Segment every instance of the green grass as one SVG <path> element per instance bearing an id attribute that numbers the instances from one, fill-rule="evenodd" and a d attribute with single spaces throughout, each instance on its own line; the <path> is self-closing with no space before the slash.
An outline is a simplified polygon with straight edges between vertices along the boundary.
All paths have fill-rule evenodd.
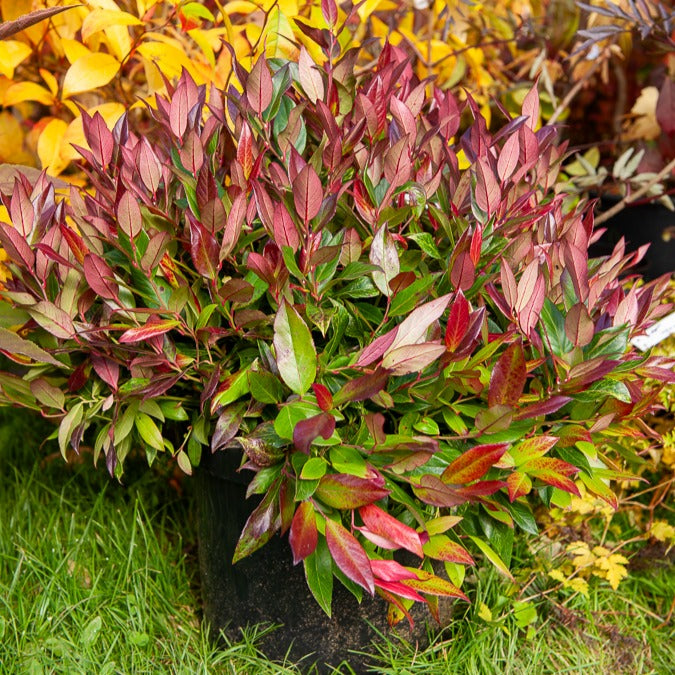
<path id="1" fill-rule="evenodd" d="M 238 641 L 218 650 L 211 646 L 201 626 L 196 549 L 189 496 L 181 496 L 163 476 L 133 468 L 124 487 L 110 481 L 104 471 L 93 471 L 89 456 L 79 466 L 65 466 L 59 456 L 46 460 L 49 450 L 36 451 L 46 430 L 33 420 L 8 410 L 0 415 L 0 673 L 299 673 L 307 669 L 267 662 L 256 648 L 256 630 L 251 630 Z M 668 613 L 673 596 L 673 577 L 667 568 L 654 567 L 635 574 L 614 593 L 606 584 L 592 584 L 591 598 L 542 599 L 538 605 L 538 620 L 528 638 L 511 615 L 489 624 L 476 616 L 480 602 L 485 602 L 499 619 L 505 586 L 490 569 L 481 571 L 469 587 L 473 603 L 468 609 L 460 609 L 453 624 L 424 651 L 416 652 L 403 641 L 383 640 L 376 649 L 373 672 L 398 674 L 413 673 L 669 673 L 675 660 L 672 628 L 659 625 Z"/>

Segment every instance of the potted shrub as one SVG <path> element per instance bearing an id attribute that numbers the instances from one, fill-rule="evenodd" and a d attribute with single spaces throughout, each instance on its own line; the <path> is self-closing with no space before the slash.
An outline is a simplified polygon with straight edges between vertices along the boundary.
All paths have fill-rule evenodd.
<path id="1" fill-rule="evenodd" d="M 4 285 L 0 350 L 14 362 L 14 372 L 0 372 L 2 401 L 34 410 L 58 423 L 54 435 L 64 456 L 88 448 L 120 480 L 129 453 L 142 452 L 149 460 L 175 462 L 187 475 L 200 468 L 202 578 L 207 592 L 224 592 L 204 602 L 212 628 L 249 619 L 246 608 L 261 606 L 277 621 L 281 588 L 289 585 L 300 611 L 280 618 L 297 626 L 296 654 L 313 650 L 334 666 L 350 647 L 364 647 L 367 635 L 340 626 L 378 611 L 392 624 L 414 619 L 412 607 L 425 606 L 440 620 L 445 598 L 465 603 L 464 572 L 482 555 L 507 576 L 514 531 L 536 531 L 529 500 L 563 506 L 578 484 L 614 504 L 608 480 L 626 475 L 610 441 L 615 433 L 640 433 L 639 418 L 654 405 L 660 382 L 673 380 L 672 360 L 636 354 L 629 341 L 668 309 L 659 302 L 666 280 L 625 289 L 618 276 L 640 256 L 617 249 L 606 259 L 588 260 L 593 214 L 563 208 L 563 198 L 552 191 L 563 150 L 549 127 L 534 131 L 539 101 L 533 88 L 521 111 L 493 135 L 470 96 L 466 104 L 470 125 L 460 130 L 461 108 L 452 95 L 418 80 L 401 51 L 387 44 L 375 65 L 355 70 L 356 49 L 341 53 L 332 30 L 312 33 L 326 60 L 316 65 L 303 47 L 296 62 L 259 58 L 249 72 L 237 65 L 228 91 L 196 85 L 186 72 L 151 111 L 157 127 L 152 139 L 136 134 L 124 115 L 111 131 L 100 115 L 82 115 L 87 148 L 79 148 L 92 188 L 60 194 L 43 175 L 33 182 L 20 175 L 2 197 L 6 212 L 0 231 L 11 275 Z M 238 591 L 223 583 L 218 566 L 251 566 Z M 285 562 L 267 562 L 280 536 L 289 538 Z M 286 653 L 291 639 L 274 634 L 269 653 Z M 326 21 L 335 25 L 336 5 L 325 1 Z M 367 608 L 352 618 L 349 597 Z M 343 594 L 330 619 L 332 598 L 341 587 Z M 470 166 L 460 169 L 460 150 Z"/>

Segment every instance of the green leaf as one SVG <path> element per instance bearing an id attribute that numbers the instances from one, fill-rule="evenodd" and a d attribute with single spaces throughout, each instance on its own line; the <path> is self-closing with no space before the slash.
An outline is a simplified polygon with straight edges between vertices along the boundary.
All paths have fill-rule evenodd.
<path id="1" fill-rule="evenodd" d="M 83 414 L 84 403 L 81 401 L 74 405 L 61 421 L 58 430 L 58 443 L 62 455 L 65 459 L 68 445 L 75 430 L 82 420 Z"/>
<path id="2" fill-rule="evenodd" d="M 151 417 L 147 414 L 142 412 L 138 412 L 135 417 L 134 423 L 141 439 L 151 447 L 159 451 L 164 451 L 163 437 L 161 432 Z"/>
<path id="3" fill-rule="evenodd" d="M 295 309 L 282 300 L 274 324 L 274 336 L 273 343 L 275 348 L 278 368 L 282 379 L 294 393 L 301 395 L 305 393 L 314 381 L 316 374 L 316 352 L 309 329 Z"/>
<path id="4" fill-rule="evenodd" d="M 293 431 L 297 423 L 302 420 L 313 416 L 321 412 L 320 408 L 312 403 L 301 401 L 294 401 L 282 407 L 277 416 L 274 422 L 274 428 L 276 432 L 282 439 L 293 440 Z"/>
<path id="5" fill-rule="evenodd" d="M 471 535 L 469 535 L 471 539 L 478 548 L 485 556 L 496 568 L 500 572 L 510 580 L 514 582 L 516 581 L 503 561 L 495 551 L 484 541 L 478 537 Z"/>
<path id="6" fill-rule="evenodd" d="M 100 616 L 96 616 L 86 625 L 82 633 L 82 642 L 85 647 L 92 647 L 98 639 L 102 626 L 102 620 Z"/>
<path id="7" fill-rule="evenodd" d="M 303 561 L 306 579 L 311 592 L 315 599 L 326 614 L 330 617 L 331 613 L 332 594 L 333 584 L 332 559 L 326 541 L 324 537 L 319 537 L 316 549 Z"/>
<path id="8" fill-rule="evenodd" d="M 316 480 L 321 478 L 326 472 L 328 464 L 324 458 L 320 457 L 311 457 L 304 465 L 300 474 L 300 478 L 304 480 Z"/>
<path id="9" fill-rule="evenodd" d="M 366 461 L 356 448 L 345 446 L 337 446 L 330 449 L 329 455 L 331 464 L 338 472 L 352 475 L 364 478 L 367 473 Z"/>

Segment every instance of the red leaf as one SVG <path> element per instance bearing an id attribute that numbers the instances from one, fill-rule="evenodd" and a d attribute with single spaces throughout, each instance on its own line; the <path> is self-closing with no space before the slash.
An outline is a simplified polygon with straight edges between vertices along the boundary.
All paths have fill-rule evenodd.
<path id="1" fill-rule="evenodd" d="M 375 590 L 374 579 L 368 556 L 362 546 L 350 532 L 339 523 L 327 518 L 325 531 L 327 544 L 332 557 L 339 568 L 350 580 L 359 585 L 373 595 Z"/>
<path id="2" fill-rule="evenodd" d="M 33 229 L 35 213 L 30 197 L 22 180 L 15 180 L 10 206 L 10 217 L 12 225 L 23 238 L 28 239 Z"/>
<path id="3" fill-rule="evenodd" d="M 280 248 L 283 246 L 289 246 L 294 252 L 297 251 L 300 245 L 300 239 L 297 228 L 284 204 L 279 202 L 274 209 L 273 224 L 274 238 L 276 243 Z"/>
<path id="4" fill-rule="evenodd" d="M 320 414 L 298 421 L 295 426 L 293 432 L 293 441 L 297 449 L 308 455 L 311 444 L 316 438 L 320 436 L 325 439 L 330 438 L 335 430 L 335 418 L 328 413 L 324 412 Z"/>
<path id="5" fill-rule="evenodd" d="M 520 143 L 518 133 L 513 133 L 505 142 L 500 152 L 497 165 L 498 176 L 503 183 L 511 177 L 518 163 L 520 154 Z"/>
<path id="6" fill-rule="evenodd" d="M 190 249 L 191 257 L 197 271 L 206 278 L 215 279 L 221 264 L 220 257 L 220 248 L 214 236 L 203 225 L 188 214 L 188 220 L 190 232 Z"/>
<path id="7" fill-rule="evenodd" d="M 84 256 L 83 268 L 84 274 L 88 284 L 95 293 L 100 296 L 107 299 L 118 300 L 118 286 L 114 279 L 113 271 L 101 257 L 92 253 L 90 253 Z"/>
<path id="8" fill-rule="evenodd" d="M 499 460 L 506 451 L 508 446 L 506 443 L 498 443 L 475 446 L 451 462 L 446 468 L 441 476 L 442 481 L 449 484 L 465 484 L 479 479 Z"/>
<path id="9" fill-rule="evenodd" d="M 299 505 L 296 511 L 291 524 L 289 534 L 289 541 L 293 554 L 293 565 L 297 564 L 311 554 L 316 548 L 318 541 L 318 534 L 316 524 L 316 517 L 313 505 L 307 501 L 303 501 Z"/>
<path id="10" fill-rule="evenodd" d="M 418 344 L 424 339 L 428 330 L 442 315 L 449 303 L 452 294 L 446 294 L 422 305 L 413 310 L 410 314 L 399 326 L 393 341 L 387 349 L 385 355 L 402 346 Z"/>
<path id="11" fill-rule="evenodd" d="M 471 288 L 475 280 L 475 266 L 468 251 L 462 251 L 457 257 L 452 266 L 450 274 L 451 281 L 454 287 L 459 290 L 465 291 Z"/>
<path id="12" fill-rule="evenodd" d="M 477 224 L 471 238 L 469 253 L 472 262 L 475 267 L 478 264 L 480 260 L 483 238 L 483 229 L 481 225 Z"/>
<path id="13" fill-rule="evenodd" d="M 79 234 L 70 227 L 63 223 L 60 223 L 59 228 L 63 237 L 66 241 L 76 260 L 81 264 L 84 262 L 84 257 L 89 251 Z"/>
<path id="14" fill-rule="evenodd" d="M 293 194 L 295 207 L 298 214 L 306 225 L 317 215 L 320 209 L 323 198 L 323 190 L 321 182 L 316 172 L 311 164 L 307 164 L 300 172 L 293 182 Z"/>
<path id="15" fill-rule="evenodd" d="M 469 316 L 470 308 L 469 304 L 461 290 L 457 294 L 452 304 L 448 320 L 444 339 L 446 347 L 450 351 L 455 351 L 462 341 L 467 331 L 469 323 Z"/>
<path id="16" fill-rule="evenodd" d="M 35 265 L 35 255 L 33 251 L 19 232 L 12 226 L 4 222 L 0 222 L 0 242 L 8 255 L 9 259 L 17 265 L 20 261 L 27 270 L 32 271 Z"/>
<path id="17" fill-rule="evenodd" d="M 261 55 L 256 62 L 248 77 L 246 84 L 246 93 L 247 99 L 253 111 L 260 115 L 269 105 L 272 99 L 273 91 L 273 85 L 271 75 L 265 58 Z"/>
<path id="18" fill-rule="evenodd" d="M 415 573 L 394 560 L 370 560 L 371 569 L 376 579 L 388 582 L 396 582 L 405 579 L 412 579 L 417 578 Z"/>
<path id="19" fill-rule="evenodd" d="M 425 598 L 418 593 L 413 589 L 399 582 L 391 582 L 382 580 L 375 578 L 375 586 L 383 590 L 396 595 L 402 598 L 419 602 L 426 602 Z"/>
<path id="20" fill-rule="evenodd" d="M 419 533 L 373 504 L 369 504 L 360 508 L 359 513 L 365 525 L 371 533 L 379 535 L 422 558 L 424 557 Z"/>
<path id="21" fill-rule="evenodd" d="M 132 343 L 142 341 L 165 334 L 180 324 L 177 320 L 155 319 L 151 318 L 142 326 L 126 330 L 119 338 L 119 343 Z"/>
<path id="22" fill-rule="evenodd" d="M 399 327 L 397 326 L 378 338 L 377 338 L 369 345 L 364 348 L 359 357 L 355 365 L 359 367 L 368 366 L 382 356 L 389 348 L 395 339 Z"/>
<path id="23" fill-rule="evenodd" d="M 569 396 L 554 395 L 547 400 L 531 404 L 521 409 L 515 417 L 516 420 L 528 419 L 554 413 L 572 400 Z"/>
<path id="24" fill-rule="evenodd" d="M 360 401 L 368 399 L 374 396 L 385 388 L 390 374 L 388 371 L 378 368 L 372 373 L 367 374 L 349 381 L 337 392 L 334 398 L 334 404 L 338 406 L 351 401 Z"/>
<path id="25" fill-rule="evenodd" d="M 222 262 L 233 250 L 240 237 L 247 210 L 246 194 L 242 191 L 234 200 L 231 208 L 228 214 L 218 259 Z"/>
<path id="26" fill-rule="evenodd" d="M 501 190 L 498 182 L 489 163 L 485 158 L 481 157 L 476 164 L 476 178 L 475 197 L 477 206 L 488 215 L 489 219 L 500 205 L 501 199 Z"/>
<path id="27" fill-rule="evenodd" d="M 390 188 L 394 189 L 401 186 L 410 179 L 411 169 L 411 163 L 409 153 L 408 137 L 403 137 L 396 142 L 387 152 L 384 159 L 384 174 L 386 179 L 390 184 Z"/>
<path id="28" fill-rule="evenodd" d="M 554 436 L 537 436 L 526 439 L 510 450 L 509 453 L 517 466 L 526 461 L 542 456 L 558 443 L 558 438 Z"/>
<path id="29" fill-rule="evenodd" d="M 459 494 L 452 488 L 442 481 L 437 475 L 427 474 L 421 477 L 418 485 L 413 484 L 413 491 L 417 497 L 427 504 L 439 507 L 454 507 L 465 503 L 470 500 Z"/>
<path id="30" fill-rule="evenodd" d="M 129 191 L 125 191 L 122 195 L 117 206 L 117 223 L 120 229 L 132 240 L 139 235 L 142 230 L 142 217 L 139 205 L 134 196 Z"/>
<path id="31" fill-rule="evenodd" d="M 536 83 L 535 83 L 525 97 L 522 104 L 522 115 L 528 117 L 528 119 L 525 123 L 528 128 L 534 131 L 539 119 L 539 111 L 540 105 L 539 100 L 539 96 Z"/>
<path id="32" fill-rule="evenodd" d="M 515 309 L 517 303 L 518 297 L 517 283 L 514 274 L 506 260 L 502 259 L 501 261 L 500 272 L 501 286 L 506 302 L 510 308 Z"/>
<path id="33" fill-rule="evenodd" d="M 429 572 L 419 569 L 414 569 L 417 579 L 411 580 L 403 580 L 402 583 L 422 593 L 433 595 L 449 597 L 456 597 L 469 602 L 468 597 L 459 589 L 448 581 L 441 578 Z"/>
<path id="34" fill-rule="evenodd" d="M 179 138 L 181 139 L 187 127 L 189 109 L 188 94 L 187 87 L 184 82 L 181 82 L 175 91 L 171 99 L 169 119 L 171 131 Z"/>
<path id="35" fill-rule="evenodd" d="M 578 472 L 580 469 L 562 460 L 556 458 L 540 456 L 530 459 L 519 467 L 521 471 L 526 471 L 531 475 L 538 475 L 538 472 L 553 472 L 565 475 L 572 475 Z"/>
<path id="36" fill-rule="evenodd" d="M 314 104 L 318 100 L 324 98 L 324 83 L 319 68 L 314 62 L 304 46 L 301 46 L 298 61 L 298 76 L 300 84 L 310 101 Z"/>
<path id="37" fill-rule="evenodd" d="M 675 79 L 671 76 L 666 75 L 661 87 L 656 107 L 656 119 L 664 134 L 671 135 L 675 133 Z"/>
<path id="38" fill-rule="evenodd" d="M 317 399 L 317 403 L 321 409 L 325 412 L 329 411 L 333 406 L 333 399 L 330 390 L 325 386 L 319 383 L 312 384 L 312 389 Z"/>
<path id="39" fill-rule="evenodd" d="M 315 494 L 319 499 L 327 505 L 339 509 L 353 509 L 373 503 L 389 495 L 389 490 L 383 487 L 383 482 L 377 479 L 361 478 L 346 474 L 326 474 L 321 478 Z"/>
<path id="40" fill-rule="evenodd" d="M 113 136 L 100 112 L 96 112 L 91 118 L 87 113 L 82 113 L 83 130 L 86 141 L 96 161 L 105 169 L 111 161 L 114 147 L 114 141 Z"/>
<path id="41" fill-rule="evenodd" d="M 526 269 L 518 284 L 518 300 L 515 308 L 518 316 L 519 327 L 524 334 L 529 336 L 539 320 L 540 313 L 544 303 L 545 295 L 545 281 L 543 276 L 539 275 L 538 263 L 535 259 Z"/>
<path id="42" fill-rule="evenodd" d="M 239 540 L 236 546 L 233 558 L 233 564 L 262 547 L 280 527 L 279 511 L 275 491 L 270 489 L 256 509 L 252 512 L 245 525 Z"/>
<path id="43" fill-rule="evenodd" d="M 588 274 L 588 252 L 566 241 L 563 251 L 563 256 L 566 270 L 570 275 L 577 297 L 580 302 L 585 302 L 588 298 L 589 291 Z"/>
<path id="44" fill-rule="evenodd" d="M 532 486 L 532 482 L 530 478 L 527 474 L 517 471 L 516 471 L 507 476 L 507 484 L 510 502 L 514 502 L 519 497 L 526 495 L 530 492 Z"/>
<path id="45" fill-rule="evenodd" d="M 92 354 L 91 359 L 94 370 L 102 380 L 108 384 L 112 389 L 116 391 L 119 377 L 119 364 L 111 359 L 96 354 Z"/>
<path id="46" fill-rule="evenodd" d="M 183 167 L 196 177 L 203 164 L 205 158 L 201 140 L 197 133 L 194 129 L 189 132 L 184 141 L 182 146 L 179 151 L 179 156 Z"/>
<path id="47" fill-rule="evenodd" d="M 161 178 L 161 165 L 147 138 L 143 137 L 141 141 L 137 161 L 138 170 L 142 181 L 146 188 L 151 191 L 154 196 L 156 194 Z"/>
<path id="48" fill-rule="evenodd" d="M 501 405 L 517 405 L 524 390 L 527 375 L 526 364 L 522 343 L 518 341 L 510 345 L 497 361 L 491 373 L 488 395 L 488 406 Z"/>

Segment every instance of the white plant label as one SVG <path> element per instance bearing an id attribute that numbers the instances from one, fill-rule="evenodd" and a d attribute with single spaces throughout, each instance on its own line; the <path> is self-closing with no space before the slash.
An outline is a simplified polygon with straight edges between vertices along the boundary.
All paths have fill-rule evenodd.
<path id="1" fill-rule="evenodd" d="M 672 312 L 648 328 L 643 335 L 635 337 L 631 341 L 634 346 L 641 351 L 645 351 L 658 344 L 670 336 L 675 333 L 675 312 Z"/>

